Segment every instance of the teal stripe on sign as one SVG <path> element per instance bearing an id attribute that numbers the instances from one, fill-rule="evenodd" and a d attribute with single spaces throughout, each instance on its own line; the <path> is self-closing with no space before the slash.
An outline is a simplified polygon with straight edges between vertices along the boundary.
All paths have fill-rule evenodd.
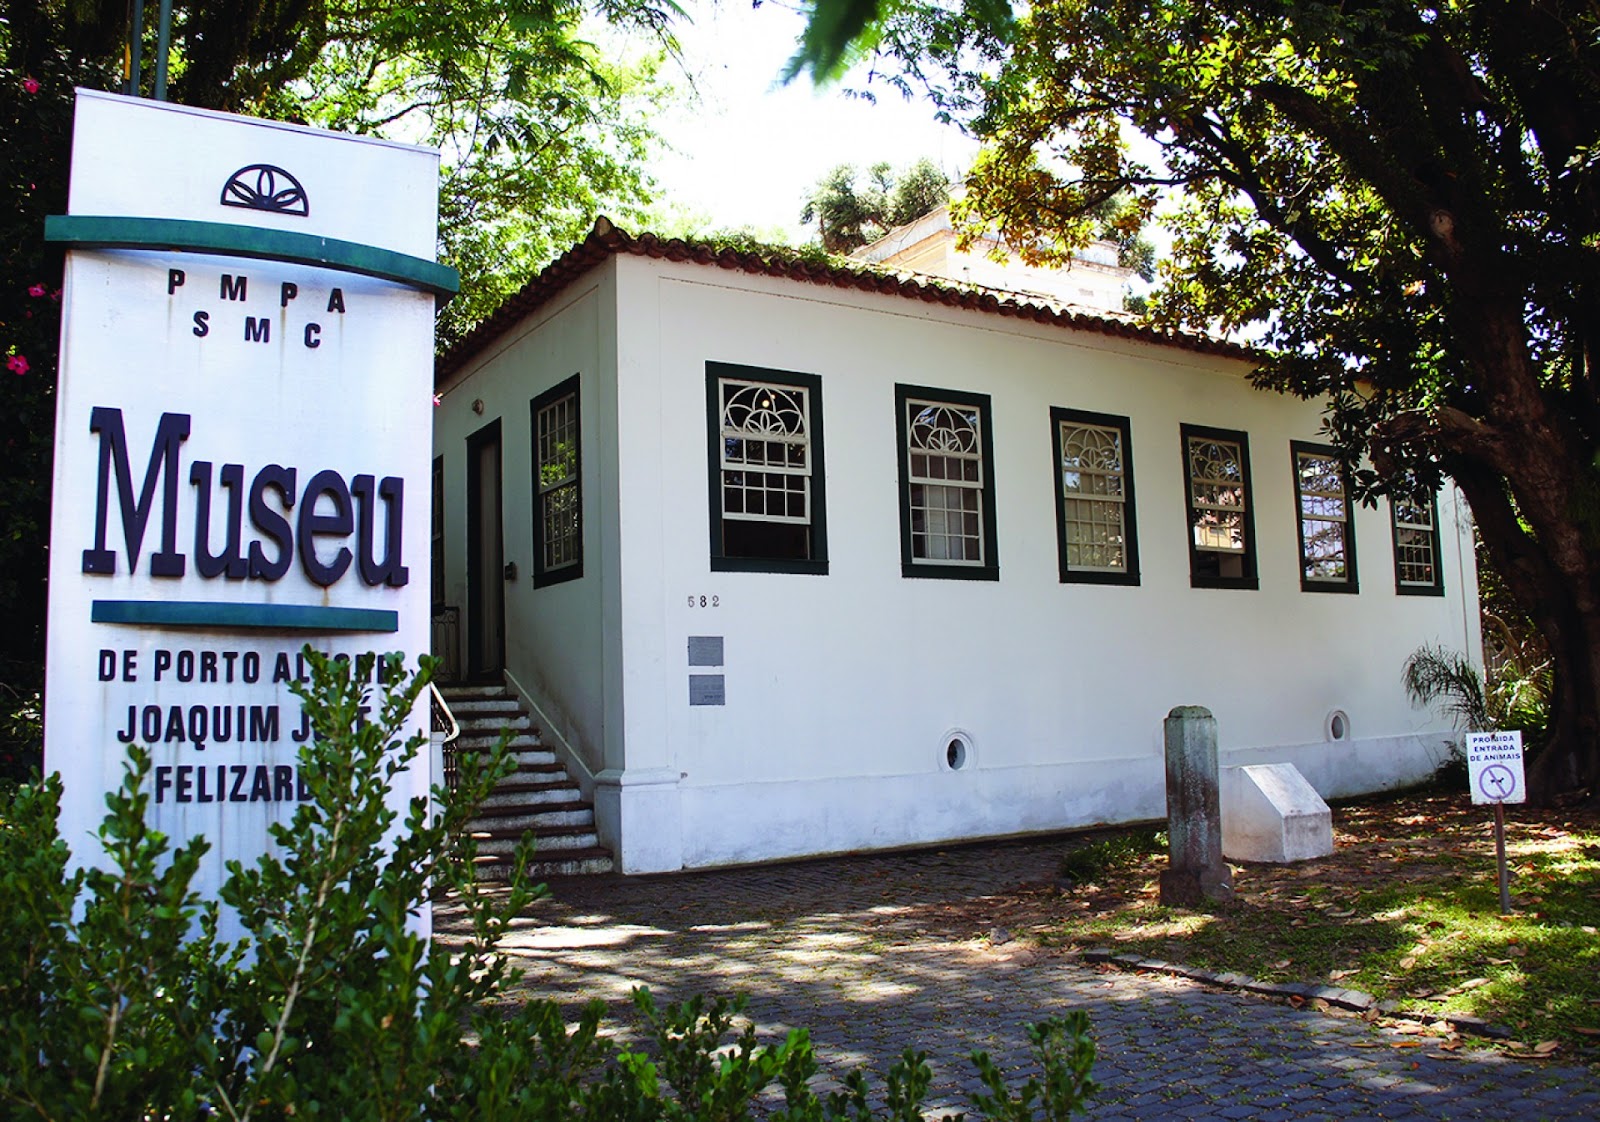
<path id="1" fill-rule="evenodd" d="M 398 632 L 398 612 L 389 610 L 293 605 L 208 602 L 182 602 L 94 600 L 91 607 L 91 621 L 97 623 L 179 627 L 213 627 L 247 629 L 337 632 Z"/>
<path id="2" fill-rule="evenodd" d="M 175 219 L 70 215 L 54 215 L 46 217 L 45 240 L 75 248 L 161 249 L 272 260 L 320 266 L 397 282 L 448 299 L 461 287 L 456 270 L 433 261 L 377 247 L 310 234 L 225 223 Z"/>

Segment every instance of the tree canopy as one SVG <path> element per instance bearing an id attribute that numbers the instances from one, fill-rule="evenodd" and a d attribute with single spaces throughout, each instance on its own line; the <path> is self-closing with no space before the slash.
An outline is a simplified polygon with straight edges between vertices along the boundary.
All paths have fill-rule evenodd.
<path id="1" fill-rule="evenodd" d="M 855 166 L 841 163 L 822 177 L 806 200 L 800 219 L 802 223 L 817 222 L 819 242 L 831 253 L 848 253 L 881 237 L 890 230 L 919 218 L 949 201 L 950 178 L 931 160 L 924 157 L 897 173 L 886 161 L 868 167 L 864 181 Z"/>
<path id="2" fill-rule="evenodd" d="M 1556 662 L 1552 739 L 1530 775 L 1535 794 L 1600 785 L 1600 400 L 1594 367 L 1600 194 L 1600 8 L 1570 1 L 1439 4 L 1398 0 L 1189 3 L 1185 0 L 1038 0 L 1012 14 L 1004 4 L 903 0 L 817 0 L 818 19 L 794 66 L 824 70 L 845 58 L 833 28 L 861 25 L 896 83 L 924 88 L 986 143 L 968 183 L 974 212 L 1037 260 L 1062 255 L 1091 236 L 1095 208 L 1120 193 L 1136 201 L 1128 222 L 1148 221 L 1159 199 L 1172 199 L 1173 251 L 1150 307 L 1157 322 L 1196 330 L 1247 330 L 1263 351 L 1256 379 L 1263 387 L 1328 401 L 1328 421 L 1364 497 L 1425 493 L 1448 475 L 1468 498 L 1490 560 L 1547 641 Z"/>
<path id="3" fill-rule="evenodd" d="M 433 145 L 444 151 L 440 194 L 441 258 L 461 271 L 463 289 L 439 319 L 441 346 L 457 338 L 560 249 L 580 239 L 598 211 L 636 215 L 652 195 L 645 163 L 655 144 L 648 116 L 669 92 L 659 78 L 660 57 L 675 49 L 670 27 L 679 10 L 672 0 L 376 0 L 248 0 L 227 4 L 174 0 L 167 98 L 175 102 Z M 0 612 L 9 624 L 0 634 L 0 688 L 23 696 L 37 687 L 41 657 L 61 258 L 42 243 L 44 216 L 65 211 L 73 87 L 120 89 L 131 7 L 123 0 L 0 0 L 0 145 L 7 155 L 0 176 L 0 363 L 0 427 L 7 445 L 0 463 Z M 585 38 L 601 23 L 638 34 L 637 61 L 618 65 Z M 147 95 L 156 47 L 156 3 L 147 3 L 141 39 Z M 16 698 L 0 698 L 0 716 L 10 715 Z M 0 727 L 0 755 L 7 751 L 8 730 Z"/>

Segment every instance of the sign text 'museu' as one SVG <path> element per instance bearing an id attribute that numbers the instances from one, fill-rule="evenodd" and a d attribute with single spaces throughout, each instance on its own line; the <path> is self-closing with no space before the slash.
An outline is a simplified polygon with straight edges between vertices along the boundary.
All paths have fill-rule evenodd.
<path id="1" fill-rule="evenodd" d="M 403 587 L 410 579 L 402 559 L 403 477 L 359 474 L 348 480 L 332 468 L 310 472 L 302 489 L 299 469 L 270 463 L 256 471 L 247 486 L 243 464 L 196 460 L 189 466 L 188 481 L 194 490 L 192 547 L 196 570 L 201 577 L 274 582 L 284 577 L 297 559 L 307 578 L 323 588 L 337 583 L 354 564 L 364 584 Z M 192 432 L 190 414 L 163 413 L 157 426 L 144 476 L 136 492 L 122 410 L 98 406 L 91 410 L 90 431 L 99 437 L 98 477 L 93 547 L 82 552 L 83 573 L 114 574 L 118 554 L 106 544 L 112 509 L 120 516 L 129 572 L 135 571 L 159 489 L 161 506 L 160 548 L 150 555 L 149 572 L 152 577 L 182 577 L 188 560 L 179 547 L 179 495 L 183 446 Z M 221 552 L 213 552 L 212 526 L 219 521 L 226 529 Z M 377 558 L 379 507 L 383 509 L 382 558 Z M 339 544 L 330 554 L 318 552 L 318 539 Z M 254 533 L 246 545 L 245 507 Z M 114 509 L 110 500 L 114 485 L 118 500 Z M 354 534 L 355 550 L 346 544 Z"/>

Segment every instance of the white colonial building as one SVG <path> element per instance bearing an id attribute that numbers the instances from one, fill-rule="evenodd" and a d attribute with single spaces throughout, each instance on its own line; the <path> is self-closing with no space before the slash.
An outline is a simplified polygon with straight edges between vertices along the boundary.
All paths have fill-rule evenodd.
<path id="1" fill-rule="evenodd" d="M 1427 508 L 1353 505 L 1320 431 L 1320 405 L 1251 388 L 1249 353 L 1213 339 L 1155 334 L 1109 314 L 1017 302 L 954 285 L 626 234 L 603 220 L 586 240 L 545 271 L 439 366 L 436 435 L 436 603 L 459 617 L 461 674 L 505 680 L 595 806 L 600 838 L 633 873 L 1154 818 L 1164 815 L 1162 719 L 1177 704 L 1207 705 L 1219 720 L 1223 765 L 1289 760 L 1327 799 L 1417 781 L 1440 762 L 1450 727 L 1406 702 L 1400 667 L 1421 643 L 1479 651 L 1471 536 L 1463 506 L 1449 489 Z"/>

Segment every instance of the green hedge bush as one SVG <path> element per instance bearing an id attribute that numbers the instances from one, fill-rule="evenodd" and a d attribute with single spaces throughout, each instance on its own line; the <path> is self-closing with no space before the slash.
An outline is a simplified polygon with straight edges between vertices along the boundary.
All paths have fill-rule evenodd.
<path id="1" fill-rule="evenodd" d="M 659 1010 L 646 990 L 634 994 L 645 1046 L 627 1049 L 602 1034 L 602 1008 L 594 1002 L 570 1026 L 554 1002 L 532 1002 L 507 1014 L 496 999 L 513 975 L 493 948 L 510 921 L 539 895 L 525 879 L 526 849 L 508 889 L 483 890 L 472 874 L 472 841 L 463 829 L 479 800 L 514 766 L 502 744 L 481 767 L 467 757 L 455 793 L 436 792 L 438 812 L 417 799 L 400 824 L 382 797 L 390 779 L 425 747 L 426 737 L 399 735 L 426 685 L 431 665 L 410 676 L 392 655 L 371 687 L 372 665 L 312 657 L 313 676 L 299 691 L 317 736 L 300 754 L 311 795 L 273 835 L 277 851 L 247 866 L 230 861 L 220 903 L 199 898 L 190 885 L 208 844 L 202 837 L 177 846 L 147 825 L 149 754 L 135 747 L 99 833 L 107 858 L 104 868 L 74 869 L 57 827 L 60 778 L 24 784 L 0 811 L 0 892 L 11 921 L 0 943 L 0 1099 L 7 1117 L 47 1119 L 473 1119 L 735 1120 L 760 1115 L 782 1120 L 919 1119 L 931 1076 L 924 1053 L 909 1052 L 889 1069 L 880 1095 L 863 1072 L 852 1073 L 843 1092 L 818 1097 L 808 1085 L 818 1066 L 805 1030 L 764 1046 L 749 1025 L 735 1033 L 739 1002 L 697 999 Z M 973 1055 L 985 1090 L 973 1098 L 978 1113 L 992 1119 L 1069 1118 L 1093 1091 L 1093 1048 L 1084 1014 L 1077 1012 L 1028 1030 L 1042 1073 L 1013 1090 L 986 1055 Z M 458 954 L 434 953 L 409 921 L 445 892 L 462 905 L 470 932 Z M 222 908 L 230 909 L 244 935 L 231 941 L 220 936 Z"/>

